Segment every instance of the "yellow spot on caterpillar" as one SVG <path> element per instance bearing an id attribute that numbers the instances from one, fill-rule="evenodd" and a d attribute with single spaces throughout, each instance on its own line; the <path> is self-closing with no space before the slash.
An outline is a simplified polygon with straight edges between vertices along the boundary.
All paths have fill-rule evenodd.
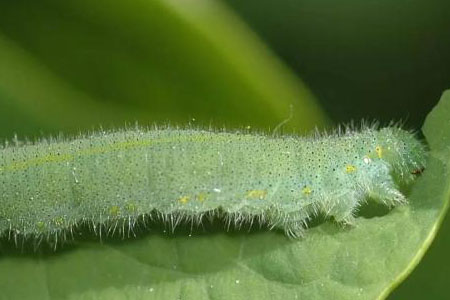
<path id="1" fill-rule="evenodd" d="M 267 191 L 265 190 L 251 190 L 247 192 L 246 197 L 249 198 L 254 198 L 261 199 L 261 200 L 265 198 L 267 194 Z"/>
<path id="2" fill-rule="evenodd" d="M 306 186 L 302 189 L 302 193 L 306 195 L 310 195 L 312 193 L 312 189 L 310 187 Z"/>
<path id="3" fill-rule="evenodd" d="M 190 197 L 188 196 L 184 196 L 180 197 L 178 201 L 183 204 L 186 204 L 190 199 Z"/>
<path id="4" fill-rule="evenodd" d="M 196 198 L 199 202 L 203 202 L 206 198 L 207 197 L 206 193 L 199 193 L 196 197 Z"/>
<path id="5" fill-rule="evenodd" d="M 356 171 L 356 167 L 352 165 L 347 165 L 345 169 L 346 171 L 346 173 L 351 173 Z"/>
<path id="6" fill-rule="evenodd" d="M 36 227 L 40 230 L 44 230 L 45 228 L 45 223 L 43 221 L 39 221 L 36 223 Z"/>
<path id="7" fill-rule="evenodd" d="M 120 212 L 120 208 L 118 206 L 114 205 L 115 206 L 111 206 L 109 212 L 111 216 L 118 216 Z"/>
<path id="8" fill-rule="evenodd" d="M 383 152 L 383 150 L 381 146 L 376 146 L 375 151 L 377 154 L 378 158 L 382 158 Z"/>

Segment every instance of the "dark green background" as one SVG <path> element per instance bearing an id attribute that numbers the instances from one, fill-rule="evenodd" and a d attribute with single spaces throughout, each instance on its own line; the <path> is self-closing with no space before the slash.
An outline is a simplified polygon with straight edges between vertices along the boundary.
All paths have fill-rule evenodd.
<path id="1" fill-rule="evenodd" d="M 422 124 L 425 116 L 438 100 L 443 90 L 450 87 L 450 5 L 448 1 L 399 0 L 400 1 L 312 0 L 253 0 L 247 1 L 225 0 L 307 84 L 311 88 L 334 121 L 339 122 L 368 117 L 385 120 L 407 118 L 409 124 L 417 127 Z"/>

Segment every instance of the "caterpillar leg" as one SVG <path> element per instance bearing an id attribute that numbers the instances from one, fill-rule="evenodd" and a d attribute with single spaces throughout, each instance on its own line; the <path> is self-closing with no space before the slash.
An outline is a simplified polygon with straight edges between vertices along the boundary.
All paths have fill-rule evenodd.
<path id="1" fill-rule="evenodd" d="M 335 221 L 341 224 L 345 225 L 349 225 L 353 226 L 355 223 L 355 219 L 354 214 L 356 210 L 364 200 L 364 196 L 362 192 L 356 191 L 348 191 L 332 200 L 331 198 L 323 203 L 321 210 L 326 214 L 324 215 L 333 217 Z"/>
<path id="2" fill-rule="evenodd" d="M 404 204 L 407 202 L 406 198 L 398 189 L 393 180 L 387 180 L 377 185 L 370 190 L 369 195 L 372 198 L 388 206 L 395 206 L 400 204 Z"/>

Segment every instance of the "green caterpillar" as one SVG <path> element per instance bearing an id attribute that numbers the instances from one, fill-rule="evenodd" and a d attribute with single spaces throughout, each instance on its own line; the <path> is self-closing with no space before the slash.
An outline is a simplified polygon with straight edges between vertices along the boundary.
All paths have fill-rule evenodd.
<path id="1" fill-rule="evenodd" d="M 260 134 L 219 132 L 189 129 L 148 129 L 138 128 L 107 132 L 101 131 L 70 140 L 60 139 L 42 140 L 33 144 L 7 145 L 0 150 L 0 236 L 31 238 L 57 243 L 66 239 L 79 224 L 91 224 L 98 235 L 121 233 L 131 230 L 138 220 L 152 217 L 167 223 L 173 228 L 186 221 L 198 224 L 207 217 L 224 216 L 229 224 L 238 225 L 255 220 L 272 228 L 282 229 L 290 237 L 301 236 L 310 218 L 321 212 L 339 222 L 352 223 L 355 210 L 369 197 L 391 206 L 405 203 L 406 199 L 398 189 L 398 184 L 411 182 L 425 166 L 426 155 L 425 146 L 410 133 L 395 126 L 378 129 L 373 126 L 356 130 L 348 129 L 344 133 L 310 137 L 284 136 L 273 137 Z"/>

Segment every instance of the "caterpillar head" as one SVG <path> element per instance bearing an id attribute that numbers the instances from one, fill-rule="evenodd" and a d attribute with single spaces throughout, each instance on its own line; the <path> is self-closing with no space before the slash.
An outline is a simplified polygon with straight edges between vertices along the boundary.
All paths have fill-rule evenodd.
<path id="1" fill-rule="evenodd" d="M 377 141 L 378 143 L 375 150 L 377 157 L 387 161 L 392 168 L 393 176 L 403 182 L 407 183 L 415 179 L 425 168 L 427 153 L 425 145 L 412 134 L 409 132 L 399 128 L 393 127 L 386 127 L 377 132 Z"/>

